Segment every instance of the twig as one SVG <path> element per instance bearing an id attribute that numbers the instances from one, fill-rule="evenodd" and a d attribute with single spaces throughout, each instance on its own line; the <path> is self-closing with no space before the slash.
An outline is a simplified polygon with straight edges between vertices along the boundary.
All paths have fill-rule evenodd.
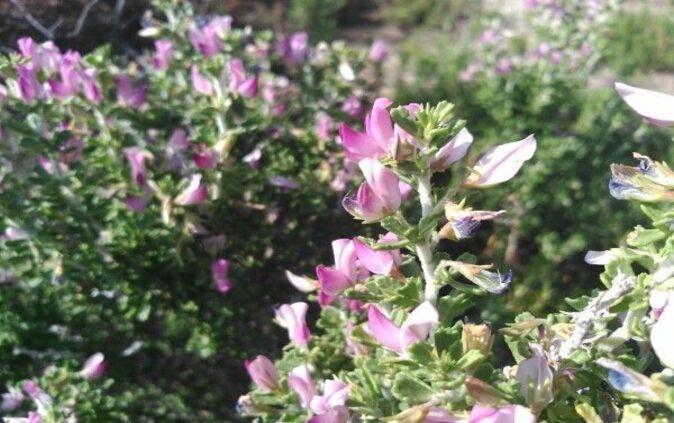
<path id="1" fill-rule="evenodd" d="M 574 330 L 570 337 L 563 342 L 556 351 L 551 351 L 550 357 L 555 361 L 559 361 L 568 357 L 581 346 L 589 333 L 594 322 L 598 321 L 607 313 L 611 305 L 627 293 L 633 289 L 636 284 L 636 279 L 632 276 L 627 276 L 621 273 L 613 279 L 612 285 L 608 290 L 601 293 L 590 302 L 584 310 L 574 315 L 573 322 L 575 326 Z"/>
<path id="2" fill-rule="evenodd" d="M 68 35 L 68 37 L 74 37 L 80 34 L 80 33 L 89 14 L 89 13 L 94 6 L 99 3 L 100 0 L 92 0 L 83 7 L 77 20 L 75 28 Z"/>
<path id="3" fill-rule="evenodd" d="M 38 21 L 28 12 L 23 4 L 18 0 L 10 0 L 25 20 L 34 28 L 38 31 L 48 39 L 54 39 L 54 35 L 52 31 L 51 31 L 45 27 Z"/>
<path id="4" fill-rule="evenodd" d="M 116 26 L 118 23 L 125 4 L 125 0 L 117 0 L 114 9 L 113 20 L 113 24 Z"/>

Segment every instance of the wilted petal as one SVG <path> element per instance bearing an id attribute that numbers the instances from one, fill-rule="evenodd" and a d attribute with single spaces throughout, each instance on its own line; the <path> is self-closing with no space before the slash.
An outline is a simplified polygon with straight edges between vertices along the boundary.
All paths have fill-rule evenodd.
<path id="1" fill-rule="evenodd" d="M 400 341 L 400 330 L 387 316 L 382 313 L 376 305 L 370 305 L 368 309 L 368 328 L 371 335 L 380 343 L 384 346 L 394 351 L 399 353 L 403 351 Z"/>
<path id="2" fill-rule="evenodd" d="M 532 356 L 518 364 L 517 369 L 516 377 L 520 385 L 520 392 L 522 397 L 526 399 L 529 406 L 536 410 L 541 410 L 554 400 L 553 387 L 553 374 L 546 357 L 542 349 L 539 345 L 531 345 Z"/>
<path id="3" fill-rule="evenodd" d="M 466 179 L 465 184 L 470 187 L 476 187 L 483 188 L 492 186 L 506 181 L 514 177 L 522 166 L 524 162 L 532 158 L 536 149 L 536 140 L 532 134 L 530 136 L 520 141 L 503 144 L 495 147 L 490 150 L 483 156 L 479 159 L 472 169 L 473 173 Z"/>
<path id="4" fill-rule="evenodd" d="M 107 363 L 105 362 L 105 358 L 103 354 L 99 352 L 100 353 L 96 353 L 87 359 L 81 371 L 80 370 L 80 375 L 86 379 L 91 379 L 89 380 L 97 379 L 103 376 L 107 367 Z"/>
<path id="5" fill-rule="evenodd" d="M 614 253 L 610 250 L 600 251 L 594 251 L 590 250 L 585 254 L 584 260 L 587 264 L 596 265 L 605 265 L 607 264 L 616 257 Z"/>
<path id="6" fill-rule="evenodd" d="M 430 302 L 425 301 L 410 313 L 400 329 L 400 344 L 403 350 L 412 344 L 426 339 L 433 325 L 438 324 L 439 315 L 434 306 Z"/>
<path id="7" fill-rule="evenodd" d="M 189 186 L 174 199 L 174 204 L 183 206 L 192 205 L 197 205 L 203 203 L 207 199 L 208 195 L 207 187 L 201 184 L 202 175 L 196 174 L 191 176 Z"/>
<path id="8" fill-rule="evenodd" d="M 670 368 L 674 369 L 674 343 L 672 340 L 672 336 L 674 333 L 674 304 L 669 302 L 660 315 L 657 321 L 652 328 L 650 338 L 653 349 L 663 365 Z"/>
<path id="9" fill-rule="evenodd" d="M 605 358 L 601 358 L 595 361 L 599 365 L 608 369 L 608 373 L 609 381 L 614 388 L 621 392 L 639 397 L 644 400 L 652 402 L 662 402 L 661 394 L 654 391 L 653 386 L 653 381 L 644 375 L 635 371 L 618 361 Z"/>
<path id="10" fill-rule="evenodd" d="M 316 280 L 306 277 L 297 275 L 287 270 L 286 269 L 285 275 L 289 282 L 297 289 L 302 292 L 306 293 L 315 291 L 320 286 Z"/>
<path id="11" fill-rule="evenodd" d="M 446 263 L 472 282 L 491 293 L 499 294 L 505 291 L 511 283 L 513 275 L 511 269 L 504 273 L 487 271 L 492 266 L 482 266 L 466 263 L 453 261 L 449 261 Z"/>
<path id="12" fill-rule="evenodd" d="M 616 82 L 614 87 L 618 93 L 628 105 L 630 107 L 639 114 L 657 126 L 668 126 L 674 124 L 674 96 L 655 91 L 643 89 Z"/>

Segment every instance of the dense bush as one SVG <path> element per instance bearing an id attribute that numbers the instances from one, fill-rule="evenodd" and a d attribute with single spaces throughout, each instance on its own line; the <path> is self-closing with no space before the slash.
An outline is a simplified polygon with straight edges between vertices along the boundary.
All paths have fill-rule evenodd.
<path id="1" fill-rule="evenodd" d="M 606 266 L 601 278 L 604 288 L 567 301 L 572 310 L 539 316 L 526 312 L 498 331 L 487 322 L 467 320 L 479 296 L 493 296 L 499 305 L 505 301 L 499 295 L 518 282 L 511 271 L 492 265 L 479 265 L 472 254 L 451 255 L 438 251 L 440 241 L 460 242 L 471 235 L 482 222 L 499 218 L 505 211 L 473 210 L 464 199 L 469 191 L 489 188 L 510 180 L 538 149 L 534 136 L 493 147 L 463 173 L 458 165 L 474 139 L 444 101 L 434 107 L 411 104 L 388 111 L 389 99 L 376 100 L 363 134 L 342 126 L 341 135 L 346 156 L 358 161 L 365 180 L 354 197 L 345 197 L 345 209 L 365 223 L 378 223 L 389 233 L 377 239 L 359 237 L 333 240 L 334 266 L 317 265 L 315 279 L 292 276 L 292 283 L 305 292 L 315 291 L 321 311 L 314 331 L 306 321 L 307 302 L 280 305 L 275 321 L 287 329 L 290 343 L 276 364 L 261 354 L 245 364 L 257 389 L 238 400 L 244 413 L 266 422 L 310 422 L 387 421 L 417 423 L 502 423 L 635 421 L 665 423 L 674 413 L 674 348 L 669 338 L 674 325 L 671 205 L 674 198 L 674 172 L 666 164 L 635 153 L 639 167 L 613 165 L 609 187 L 612 197 L 650 203 L 641 209 L 654 221 L 651 229 L 638 226 L 626 236 L 625 247 L 587 253 L 587 262 Z M 632 107 L 657 123 L 674 124 L 674 98 L 617 84 L 618 91 Z M 398 188 L 399 180 L 407 181 L 418 195 L 419 207 L 408 204 Z M 510 355 L 493 348 L 497 337 L 507 345 Z M 454 167 L 448 182 L 443 174 Z"/>
<path id="2" fill-rule="evenodd" d="M 360 75 L 365 54 L 340 44 L 310 46 L 305 33 L 286 35 L 232 28 L 228 16 L 195 23 L 188 2 L 176 8 L 159 4 L 166 16 L 149 20 L 142 34 L 155 39 L 155 49 L 130 63 L 112 55 L 105 46 L 83 57 L 73 51 L 61 52 L 53 44 L 21 39 L 19 53 L 2 57 L 2 70 L 0 230 L 0 263 L 2 274 L 0 336 L 0 378 L 12 388 L 32 377 L 53 399 L 53 421 L 62 421 L 64 403 L 82 421 L 122 420 L 216 420 L 232 415 L 235 396 L 245 389 L 242 360 L 254 350 L 272 350 L 279 336 L 264 323 L 274 303 L 289 299 L 282 270 L 311 264 L 324 256 L 320 248 L 333 234 L 349 230 L 350 222 L 336 212 L 340 193 L 348 187 L 350 177 L 336 149 L 334 120 L 360 118 L 367 91 Z M 87 356 L 102 351 L 108 365 L 105 395 L 98 391 L 100 385 L 76 384 L 64 392 L 60 388 Z M 329 232 L 316 234 L 316 227 L 331 227 Z"/>
<path id="3" fill-rule="evenodd" d="M 635 137 L 629 136 L 639 127 L 612 92 L 604 63 L 606 54 L 614 49 L 612 32 L 616 27 L 616 2 L 602 1 L 569 0 L 556 2 L 529 2 L 522 20 L 490 16 L 473 24 L 475 34 L 448 45 L 440 41 L 426 54 L 413 39 L 403 51 L 403 62 L 414 79 L 400 79 L 399 100 L 404 101 L 437 101 L 451 98 L 471 125 L 471 130 L 484 144 L 536 132 L 540 147 L 535 164 L 524 169 L 525 175 L 507 191 L 496 191 L 477 203 L 492 208 L 508 208 L 512 210 L 505 224 L 497 225 L 484 253 L 484 257 L 498 257 L 500 252 L 526 281 L 511 291 L 508 312 L 556 308 L 564 293 L 579 293 L 593 285 L 596 273 L 582 264 L 583 252 L 590 248 L 607 248 L 637 221 L 638 212 L 628 205 L 615 205 L 601 191 L 609 164 L 618 161 L 634 150 L 661 157 L 671 155 L 667 138 L 657 130 L 643 127 Z M 625 63 L 637 55 L 622 53 L 620 59 Z M 641 44 L 648 46 L 654 41 L 642 40 Z"/>

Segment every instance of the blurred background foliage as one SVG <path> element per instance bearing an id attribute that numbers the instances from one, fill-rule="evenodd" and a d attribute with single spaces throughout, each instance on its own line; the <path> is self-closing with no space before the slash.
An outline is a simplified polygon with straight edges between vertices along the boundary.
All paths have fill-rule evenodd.
<path id="1" fill-rule="evenodd" d="M 598 271 L 582 262 L 585 251 L 606 249 L 620 242 L 624 233 L 642 218 L 631 204 L 611 199 L 607 187 L 610 163 L 628 161 L 633 150 L 671 163 L 674 151 L 665 132 L 641 124 L 612 93 L 612 81 L 623 80 L 674 93 L 674 5 L 667 1 L 623 1 L 596 26 L 580 29 L 573 20 L 551 34 L 540 31 L 539 17 L 521 8 L 522 1 L 500 2 L 459 0 L 209 0 L 191 2 L 198 17 L 231 13 L 236 27 L 270 28 L 283 33 L 306 28 L 314 41 L 344 38 L 364 48 L 375 38 L 384 38 L 393 54 L 372 76 L 377 88 L 367 96 L 387 95 L 401 102 L 453 101 L 476 139 L 478 152 L 488 145 L 536 134 L 540 144 L 536 157 L 510 185 L 474 200 L 483 207 L 508 209 L 508 217 L 482 233 L 473 245 L 489 245 L 478 253 L 483 260 L 506 264 L 516 270 L 516 280 L 505 297 L 485 299 L 489 306 L 471 312 L 498 325 L 524 309 L 536 314 L 563 306 L 563 298 L 596 287 Z M 185 251 L 201 251 L 198 242 L 153 221 L 129 223 L 129 238 L 110 247 L 116 266 L 107 266 L 90 246 L 95 244 L 95 232 L 76 240 L 58 239 L 68 250 L 65 273 L 76 277 L 78 284 L 55 283 L 54 263 L 35 263 L 24 269 L 28 284 L 21 287 L 3 287 L 0 308 L 17 313 L 0 313 L 0 380 L 18 381 L 40 373 L 55 350 L 117 351 L 110 354 L 114 401 L 92 387 L 81 404 L 98 404 L 89 421 L 181 421 L 234 419 L 233 401 L 249 384 L 240 361 L 254 353 L 270 353 L 283 344 L 283 332 L 269 326 L 272 305 L 293 300 L 295 294 L 282 278 L 283 268 L 310 274 L 314 264 L 330 261 L 329 241 L 354 234 L 353 223 L 339 207 L 339 196 L 322 185 L 307 184 L 291 193 L 265 188 L 252 193 L 241 187 L 263 187 L 268 174 L 253 174 L 236 167 L 227 176 L 223 189 L 242 202 L 253 198 L 284 211 L 276 219 L 267 219 L 261 211 L 224 204 L 215 209 L 217 232 L 227 233 L 228 243 L 241 248 L 231 254 L 242 266 L 231 275 L 242 287 L 229 292 L 225 300 L 215 294 L 194 294 L 210 285 L 208 271 L 186 268 L 176 259 L 175 244 L 179 238 Z M 144 0 L 61 1 L 13 0 L 0 3 L 0 49 L 14 51 L 18 37 L 53 38 L 60 47 L 87 52 L 107 43 L 118 62 L 133 61 L 150 43 L 136 34 L 148 22 L 151 4 Z M 553 50 L 573 46 L 573 31 L 591 38 L 595 48 L 579 67 L 567 68 L 548 61 L 505 69 L 503 59 L 514 55 L 525 58 L 528 51 L 546 41 Z M 276 163 L 283 171 L 300 173 L 320 166 L 315 139 L 299 137 L 310 152 L 302 157 L 292 149 L 283 150 Z M 82 286 L 92 286 L 121 285 L 137 294 L 131 303 L 109 301 L 102 295 L 92 300 L 83 297 Z M 5 243 L 2 256 L 8 263 L 33 254 L 24 243 Z M 69 339 L 57 333 L 59 327 L 88 327 L 86 339 Z M 114 359 L 140 338 L 148 345 L 132 360 Z M 57 222 L 64 209 L 41 208 L 39 220 Z M 59 192 L 45 179 L 30 182 L 42 184 L 46 203 Z M 246 146 L 265 141 L 269 135 L 262 127 Z M 467 78 L 466 71 L 479 58 L 481 70 Z M 287 127 L 281 141 L 295 140 L 297 134 Z M 114 209 L 100 219 L 125 219 Z M 484 42 L 488 30 L 506 38 Z M 18 202 L 12 213 L 33 213 Z M 59 381 L 58 370 L 45 375 L 45 379 Z M 73 354 L 65 358 L 67 367 L 77 365 Z M 39 359 L 21 350 L 42 353 Z M 42 325 L 36 338 L 34 324 Z M 68 233 L 61 226 L 54 233 Z M 145 262 L 133 259 L 143 254 Z"/>

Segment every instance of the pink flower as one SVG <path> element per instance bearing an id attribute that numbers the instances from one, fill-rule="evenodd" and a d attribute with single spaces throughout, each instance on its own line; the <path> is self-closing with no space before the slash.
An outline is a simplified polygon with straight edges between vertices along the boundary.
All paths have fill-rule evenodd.
<path id="1" fill-rule="evenodd" d="M 493 408 L 477 404 L 473 408 L 470 415 L 468 423 L 536 423 L 536 418 L 528 408 L 518 405 L 510 405 L 499 408 Z"/>
<path id="2" fill-rule="evenodd" d="M 322 265 L 316 266 L 316 274 L 322 291 L 332 296 L 337 295 L 355 283 L 357 279 L 356 258 L 356 252 L 354 242 L 348 239 L 337 239 L 332 242 L 332 246 L 335 263 L 334 267 L 329 267 Z"/>
<path id="3" fill-rule="evenodd" d="M 308 34 L 305 32 L 297 32 L 289 36 L 280 38 L 276 45 L 276 49 L 279 54 L 287 65 L 297 65 L 303 62 L 307 55 L 309 47 L 308 46 Z"/>
<path id="4" fill-rule="evenodd" d="M 127 209 L 134 212 L 144 212 L 146 209 L 149 202 L 149 196 L 139 196 L 128 194 L 125 198 L 124 202 Z"/>
<path id="5" fill-rule="evenodd" d="M 117 76 L 117 96 L 120 103 L 136 109 L 140 108 L 145 103 L 148 89 L 147 85 L 143 84 L 136 86 L 128 75 L 122 74 Z"/>
<path id="6" fill-rule="evenodd" d="M 473 135 L 465 128 L 463 128 L 446 144 L 438 150 L 434 156 L 431 166 L 435 170 L 441 171 L 447 169 L 454 163 L 464 157 L 473 141 Z"/>
<path id="7" fill-rule="evenodd" d="M 354 130 L 345 124 L 340 125 L 339 132 L 346 157 L 351 160 L 357 162 L 365 158 L 380 158 L 393 153 L 397 140 L 394 134 L 393 122 L 387 109 L 392 104 L 391 100 L 384 98 L 378 98 L 375 102 L 371 111 L 365 119 L 365 133 Z"/>
<path id="8" fill-rule="evenodd" d="M 303 276 L 298 275 L 286 270 L 285 273 L 286 278 L 298 291 L 307 293 L 315 291 L 319 288 L 319 284 L 316 280 Z"/>
<path id="9" fill-rule="evenodd" d="M 173 43 L 169 40 L 161 39 L 159 40 L 155 40 L 154 44 L 156 52 L 152 60 L 153 67 L 158 70 L 162 70 L 167 69 L 171 61 L 173 54 Z"/>
<path id="10" fill-rule="evenodd" d="M 192 205 L 197 205 L 203 203 L 207 199 L 208 195 L 207 187 L 201 184 L 202 175 L 196 174 L 191 176 L 189 184 L 174 200 L 174 204 L 183 206 Z"/>
<path id="11" fill-rule="evenodd" d="M 242 161 L 247 164 L 251 169 L 255 170 L 259 169 L 261 163 L 262 155 L 262 151 L 260 148 L 256 148 L 242 158 Z"/>
<path id="12" fill-rule="evenodd" d="M 303 365 L 293 368 L 287 378 L 289 387 L 299 396 L 301 406 L 306 409 L 309 407 L 311 401 L 315 395 L 316 391 L 310 371 L 307 365 Z"/>
<path id="13" fill-rule="evenodd" d="M 302 302 L 298 302 L 291 304 L 284 304 L 278 307 L 275 312 L 276 321 L 283 327 L 287 329 L 290 341 L 300 348 L 306 348 L 310 337 L 310 332 L 305 320 L 308 307 L 306 303 Z"/>
<path id="14" fill-rule="evenodd" d="M 201 29 L 195 28 L 191 30 L 189 35 L 190 41 L 194 48 L 198 50 L 203 55 L 208 58 L 212 57 L 222 50 L 222 45 L 218 35 L 217 27 L 214 27 L 209 24 Z"/>
<path id="15" fill-rule="evenodd" d="M 368 328 L 372 336 L 385 347 L 398 353 L 402 353 L 412 344 L 425 340 L 430 332 L 432 325 L 437 324 L 439 316 L 435 308 L 430 302 L 424 302 L 411 312 L 400 328 L 393 323 L 376 305 L 370 305 L 368 311 Z"/>
<path id="16" fill-rule="evenodd" d="M 532 158 L 536 150 L 536 140 L 532 134 L 523 140 L 504 144 L 494 147 L 481 157 L 473 167 L 471 175 L 465 180 L 465 185 L 470 187 L 481 188 L 489 187 L 506 181 L 514 177 L 522 166 L 524 162 Z"/>
<path id="17" fill-rule="evenodd" d="M 238 94 L 244 97 L 251 98 L 257 96 L 258 90 L 258 80 L 257 76 L 246 78 L 243 62 L 238 57 L 230 60 L 227 65 L 229 77 L 229 87 L 230 91 Z"/>
<path id="18" fill-rule="evenodd" d="M 378 251 L 371 248 L 356 238 L 354 238 L 353 242 L 359 263 L 369 271 L 375 274 L 384 275 L 389 275 L 396 265 L 396 261 L 392 252 L 384 250 Z"/>
<path id="19" fill-rule="evenodd" d="M 392 172 L 386 168 L 376 159 L 367 158 L 359 162 L 359 166 L 364 174 L 365 181 L 359 188 L 355 197 L 351 196 L 346 196 L 342 203 L 344 208 L 355 217 L 367 221 L 375 221 L 396 212 L 400 206 L 402 201 L 398 177 Z"/>
<path id="20" fill-rule="evenodd" d="M 389 48 L 386 42 L 380 39 L 376 39 L 372 44 L 369 51 L 368 55 L 368 59 L 373 62 L 383 62 L 389 55 Z"/>
<path id="21" fill-rule="evenodd" d="M 82 369 L 79 374 L 86 379 L 92 380 L 100 378 L 103 376 L 106 370 L 107 366 L 104 355 L 99 352 L 94 354 L 86 360 Z"/>
<path id="22" fill-rule="evenodd" d="M 631 86 L 616 81 L 615 88 L 618 93 L 628 105 L 633 110 L 653 124 L 662 127 L 674 124 L 674 96 L 655 91 L 648 90 Z"/>
<path id="23" fill-rule="evenodd" d="M 209 79 L 200 73 L 200 71 L 196 64 L 192 64 L 191 69 L 191 78 L 192 84 L 196 91 L 201 94 L 207 95 L 211 95 L 213 92 L 213 86 Z"/>
<path id="24" fill-rule="evenodd" d="M 96 79 L 97 77 L 97 71 L 93 68 L 89 68 L 80 72 L 79 78 L 85 97 L 94 104 L 98 104 L 102 99 L 102 94 L 101 89 L 97 83 Z"/>
<path id="25" fill-rule="evenodd" d="M 37 69 L 33 64 L 17 65 L 19 91 L 21 96 L 24 101 L 29 102 L 33 101 L 40 97 L 43 88 L 37 78 Z"/>
<path id="26" fill-rule="evenodd" d="M 315 116 L 314 131 L 315 135 L 321 140 L 325 141 L 329 141 L 332 137 L 332 133 L 334 125 L 334 121 L 330 116 L 325 113 L 320 113 Z"/>
<path id="27" fill-rule="evenodd" d="M 133 147 L 124 149 L 124 153 L 130 165 L 132 180 L 140 187 L 145 187 L 147 184 L 147 172 L 145 164 L 145 160 L 152 158 L 152 155 L 148 152 L 135 147 Z"/>
<path id="28" fill-rule="evenodd" d="M 231 288 L 231 282 L 228 275 L 229 269 L 229 261 L 225 259 L 219 259 L 211 262 L 211 274 L 213 281 L 214 281 L 219 292 L 223 293 L 227 293 Z"/>
<path id="29" fill-rule="evenodd" d="M 212 169 L 216 167 L 218 163 L 218 154 L 213 150 L 209 148 L 205 144 L 201 143 L 196 146 L 196 150 L 193 155 L 193 160 L 196 166 L 201 169 Z"/>
<path id="30" fill-rule="evenodd" d="M 278 381 L 279 377 L 278 372 L 272 361 L 263 355 L 259 355 L 253 360 L 245 360 L 245 367 L 250 377 L 260 390 L 267 391 L 272 391 L 278 388 Z"/>
<path id="31" fill-rule="evenodd" d="M 325 380 L 323 384 L 323 395 L 314 395 L 310 402 L 310 407 L 313 412 L 319 415 L 321 415 L 328 412 L 335 407 L 344 406 L 348 397 L 349 391 L 349 386 L 338 379 L 333 379 L 329 380 Z"/>
<path id="32" fill-rule="evenodd" d="M 48 79 L 48 83 L 50 87 L 51 93 L 55 98 L 63 99 L 76 95 L 80 84 L 79 81 L 79 74 L 76 68 L 80 60 L 79 54 L 70 51 L 64 55 L 59 66 L 59 69 L 61 80 Z"/>
<path id="33" fill-rule="evenodd" d="M 361 102 L 359 98 L 355 95 L 351 95 L 347 97 L 342 106 L 342 110 L 348 115 L 355 118 L 362 116 L 364 110 Z"/>

